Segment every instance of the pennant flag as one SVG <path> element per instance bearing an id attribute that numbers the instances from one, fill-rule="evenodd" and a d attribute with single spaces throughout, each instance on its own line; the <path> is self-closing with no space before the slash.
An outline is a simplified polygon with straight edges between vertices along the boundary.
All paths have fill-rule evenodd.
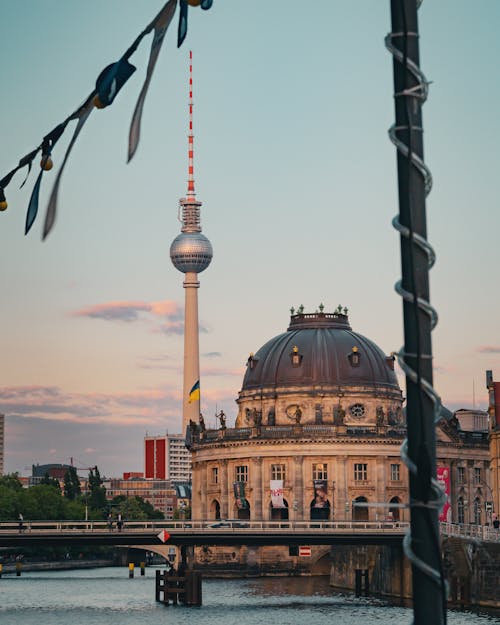
<path id="1" fill-rule="evenodd" d="M 194 401 L 200 400 L 200 386 L 199 379 L 193 386 L 189 393 L 189 398 L 188 403 L 192 403 Z"/>
<path id="2" fill-rule="evenodd" d="M 132 159 L 137 149 L 140 137 L 140 130 L 143 107 L 149 86 L 159 53 L 166 33 L 175 12 L 177 0 L 169 0 L 152 23 L 154 27 L 154 35 L 151 47 L 146 76 L 145 80 L 137 101 L 130 126 L 129 137 L 128 162 Z"/>
<path id="3" fill-rule="evenodd" d="M 70 143 L 67 149 L 62 163 L 53 186 L 47 207 L 43 233 L 43 239 L 45 239 L 50 232 L 55 221 L 57 208 L 57 200 L 60 181 L 63 172 L 68 158 L 82 128 L 88 118 L 94 107 L 93 100 L 89 98 L 85 104 L 84 104 L 74 116 L 79 120 Z"/>
<path id="4" fill-rule="evenodd" d="M 110 105 L 126 82 L 136 70 L 136 67 L 129 63 L 127 59 L 122 57 L 120 60 L 106 67 L 101 73 L 97 79 L 96 84 L 96 94 L 94 98 L 94 103 L 97 108 L 103 108 Z"/>
<path id="5" fill-rule="evenodd" d="M 180 48 L 187 34 L 188 22 L 188 4 L 187 0 L 180 0 L 180 9 L 178 29 L 178 40 L 177 47 Z"/>

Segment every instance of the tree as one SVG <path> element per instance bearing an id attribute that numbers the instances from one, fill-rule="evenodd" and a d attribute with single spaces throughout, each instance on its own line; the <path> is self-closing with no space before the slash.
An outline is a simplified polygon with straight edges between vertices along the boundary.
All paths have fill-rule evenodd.
<path id="1" fill-rule="evenodd" d="M 81 495 L 81 490 L 80 481 L 77 474 L 75 467 L 71 466 L 66 472 L 64 478 L 64 496 L 70 500 L 74 500 Z"/>
<path id="2" fill-rule="evenodd" d="M 88 481 L 89 501 L 90 507 L 104 514 L 107 506 L 106 495 L 106 489 L 102 484 L 102 480 L 97 466 L 89 471 Z"/>
<path id="3" fill-rule="evenodd" d="M 12 473 L 0 477 L 0 487 L 4 487 L 13 490 L 22 491 L 22 485 L 18 477 L 18 473 Z"/>
<path id="4" fill-rule="evenodd" d="M 60 486 L 59 482 L 56 478 L 52 478 L 50 477 L 48 472 L 45 472 L 44 476 L 40 482 L 40 484 L 51 486 L 55 488 L 60 491 Z"/>

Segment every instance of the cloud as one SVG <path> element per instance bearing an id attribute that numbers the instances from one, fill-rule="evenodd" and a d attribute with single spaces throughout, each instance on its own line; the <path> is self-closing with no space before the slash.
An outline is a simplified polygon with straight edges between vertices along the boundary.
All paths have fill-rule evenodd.
<path id="1" fill-rule="evenodd" d="M 154 388 L 124 393 L 71 393 L 54 386 L 20 386 L 0 388 L 0 411 L 11 417 L 22 419 L 31 418 L 47 421 L 73 423 L 106 423 L 123 426 L 132 424 L 163 425 L 168 419 L 177 418 L 180 413 L 181 391 L 173 388 Z"/>
<path id="2" fill-rule="evenodd" d="M 222 357 L 222 353 L 217 351 L 212 351 L 214 352 L 209 352 L 202 354 L 202 357 L 209 358 L 215 358 Z"/>
<path id="3" fill-rule="evenodd" d="M 500 353 L 500 346 L 486 345 L 482 345 L 477 348 L 478 353 Z"/>
<path id="4" fill-rule="evenodd" d="M 182 323 L 183 315 L 182 310 L 174 300 L 164 300 L 155 302 L 133 301 L 115 301 L 89 306 L 72 312 L 70 316 L 79 317 L 84 317 L 109 321 L 117 321 L 129 323 L 142 319 L 167 318 L 168 323 Z"/>

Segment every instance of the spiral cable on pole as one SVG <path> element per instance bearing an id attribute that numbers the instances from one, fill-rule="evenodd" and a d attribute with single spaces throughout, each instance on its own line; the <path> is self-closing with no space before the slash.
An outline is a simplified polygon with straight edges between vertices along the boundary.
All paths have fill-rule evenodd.
<path id="1" fill-rule="evenodd" d="M 392 125 L 388 132 L 391 141 L 399 152 L 407 159 L 423 178 L 425 197 L 430 193 L 432 186 L 432 175 L 422 158 L 413 152 L 411 142 L 412 130 L 423 130 L 411 125 L 411 117 L 408 112 L 408 127 Z M 397 33 L 391 32 L 385 38 L 386 47 L 396 60 L 404 66 L 406 70 L 412 74 L 417 84 L 394 94 L 395 97 L 408 96 L 419 100 L 422 105 L 427 100 L 429 83 L 420 68 L 400 50 L 393 45 L 393 37 L 406 37 L 415 33 L 402 32 Z M 441 399 L 429 382 L 421 377 L 420 368 L 420 359 L 433 357 L 429 354 L 408 354 L 403 346 L 396 355 L 398 363 L 407 377 L 425 393 L 432 403 L 433 407 L 435 424 L 439 421 L 442 415 Z M 435 251 L 425 238 L 411 229 L 400 222 L 398 214 L 392 220 L 393 227 L 410 242 L 412 258 L 417 247 L 426 255 L 428 268 L 432 268 L 436 259 Z M 435 568 L 417 556 L 412 549 L 412 537 L 410 528 L 405 536 L 403 543 L 404 551 L 410 562 L 442 588 L 445 584 L 442 571 Z M 400 279 L 395 286 L 396 292 L 407 302 L 425 313 L 429 318 L 431 331 L 436 327 L 438 319 L 437 313 L 429 301 L 404 288 Z M 432 495 L 428 501 L 411 500 L 410 507 L 420 507 L 440 510 L 447 499 L 444 490 L 433 476 L 430 481 L 430 488 Z M 414 477 L 419 475 L 417 464 L 408 455 L 408 437 L 401 446 L 401 458 Z M 405 129 L 409 131 L 409 145 L 400 140 L 396 132 Z M 406 361 L 407 357 L 417 358 L 417 370 L 410 367 Z M 417 0 L 417 10 L 423 1 Z M 438 548 L 440 543 L 436 540 Z"/>

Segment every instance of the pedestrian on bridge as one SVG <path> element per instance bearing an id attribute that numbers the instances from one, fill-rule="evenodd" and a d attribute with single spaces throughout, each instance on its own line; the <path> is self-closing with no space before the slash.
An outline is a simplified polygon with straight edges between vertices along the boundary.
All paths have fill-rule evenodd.
<path id="1" fill-rule="evenodd" d="M 117 519 L 117 527 L 118 531 L 121 531 L 123 526 L 123 522 L 121 513 L 119 513 Z"/>
<path id="2" fill-rule="evenodd" d="M 109 531 L 112 531 L 113 527 L 113 519 L 111 513 L 109 513 L 107 519 L 108 527 Z"/>
<path id="3" fill-rule="evenodd" d="M 24 523 L 23 525 L 24 519 L 22 513 L 19 513 L 18 520 L 19 533 L 21 533 L 24 529 Z"/>

